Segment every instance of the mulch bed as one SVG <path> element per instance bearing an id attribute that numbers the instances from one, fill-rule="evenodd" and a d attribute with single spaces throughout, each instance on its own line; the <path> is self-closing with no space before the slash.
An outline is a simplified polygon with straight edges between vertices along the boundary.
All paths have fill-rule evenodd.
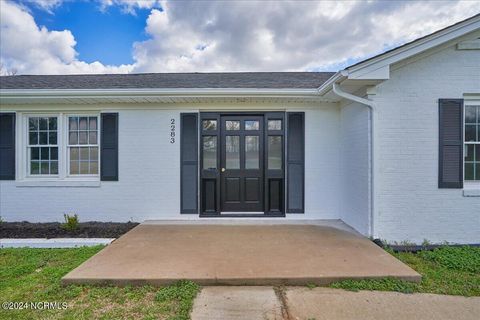
<path id="1" fill-rule="evenodd" d="M 61 223 L 40 223 L 18 222 L 0 222 L 0 238 L 117 238 L 138 225 L 138 223 L 130 222 L 125 223 L 103 222 L 87 222 L 79 223 L 77 229 L 73 231 L 66 230 L 63 228 Z"/>

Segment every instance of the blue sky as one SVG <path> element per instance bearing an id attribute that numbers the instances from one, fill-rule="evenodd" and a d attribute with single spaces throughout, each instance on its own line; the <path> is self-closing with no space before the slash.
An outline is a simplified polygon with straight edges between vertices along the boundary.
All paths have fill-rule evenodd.
<path id="1" fill-rule="evenodd" d="M 133 63 L 132 50 L 132 46 L 135 41 L 139 41 L 146 40 L 148 37 L 145 32 L 146 20 L 150 12 L 148 9 L 137 9 L 135 14 L 127 14 L 118 6 L 114 6 L 101 10 L 99 4 L 85 1 L 73 1 L 65 2 L 54 10 L 54 12 L 49 12 L 31 2 L 19 1 L 15 2 L 22 3 L 30 9 L 34 18 L 38 25 L 46 26 L 50 30 L 63 30 L 68 29 L 74 34 L 77 42 L 76 48 L 79 59 L 90 63 L 97 60 L 105 64 L 113 64 L 113 65 Z"/>
<path id="2" fill-rule="evenodd" d="M 317 1 L 179 1 L 157 0 L 0 0 L 0 73 L 13 70 L 20 74 L 128 73 L 149 72 L 302 71 L 337 71 L 349 65 L 472 16 L 480 11 L 480 1 Z"/>

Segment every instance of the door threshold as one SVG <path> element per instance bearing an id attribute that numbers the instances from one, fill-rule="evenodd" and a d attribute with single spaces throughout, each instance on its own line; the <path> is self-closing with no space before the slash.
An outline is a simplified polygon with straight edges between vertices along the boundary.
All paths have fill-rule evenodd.
<path id="1" fill-rule="evenodd" d="M 255 212 L 221 212 L 220 214 L 212 213 L 203 213 L 198 216 L 201 218 L 276 218 L 285 217 L 285 213 L 267 213 L 269 214 L 262 212 L 259 213 Z"/>
<path id="2" fill-rule="evenodd" d="M 229 211 L 227 212 L 220 212 L 221 215 L 229 214 L 230 215 L 263 215 L 266 213 L 264 212 L 235 212 Z"/>

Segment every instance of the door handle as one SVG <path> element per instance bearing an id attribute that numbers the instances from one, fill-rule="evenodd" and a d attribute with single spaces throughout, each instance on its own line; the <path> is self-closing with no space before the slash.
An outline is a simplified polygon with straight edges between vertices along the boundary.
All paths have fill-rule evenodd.
<path id="1" fill-rule="evenodd" d="M 221 168 L 221 172 L 225 172 L 226 169 L 225 168 Z"/>

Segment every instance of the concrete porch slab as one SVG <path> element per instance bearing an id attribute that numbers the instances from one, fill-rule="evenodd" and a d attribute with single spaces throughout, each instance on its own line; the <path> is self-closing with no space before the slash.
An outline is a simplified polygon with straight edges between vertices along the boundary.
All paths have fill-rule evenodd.
<path id="1" fill-rule="evenodd" d="M 246 225 L 142 224 L 133 229 L 62 278 L 64 284 L 81 283 L 109 283 L 119 285 L 141 285 L 145 284 L 164 285 L 183 279 L 191 280 L 203 285 L 303 285 L 310 283 L 321 285 L 344 279 L 393 277 L 411 281 L 420 281 L 422 276 L 384 251 L 366 238 L 357 234 L 331 227 L 316 225 Z"/>

